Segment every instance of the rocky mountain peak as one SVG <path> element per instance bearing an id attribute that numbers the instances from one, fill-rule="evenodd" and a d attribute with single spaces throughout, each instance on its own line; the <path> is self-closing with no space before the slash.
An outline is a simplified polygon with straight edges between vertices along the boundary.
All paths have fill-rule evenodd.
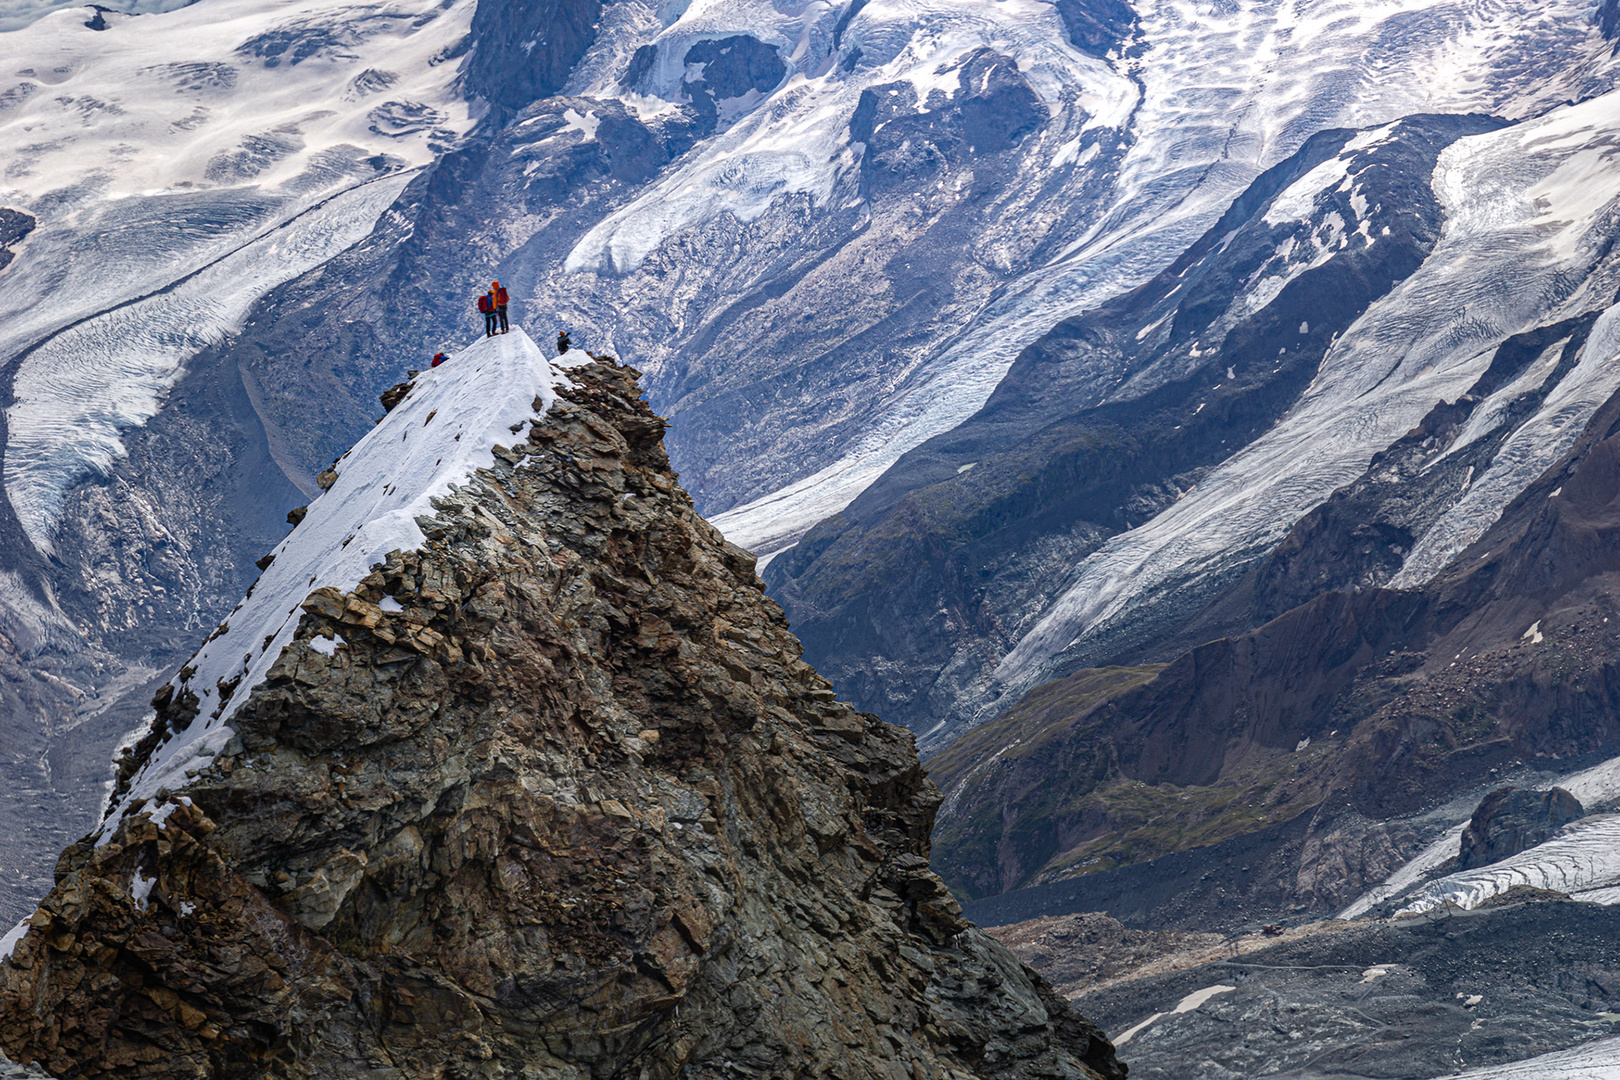
<path id="1" fill-rule="evenodd" d="M 348 456 L 241 607 L 158 698 L 154 727 L 126 762 L 104 826 L 62 854 L 54 891 L 0 946 L 0 1048 L 57 1075 L 408 1077 L 1115 1077 L 1125 1074 L 1101 1032 L 963 915 L 927 861 L 938 792 L 920 768 L 910 735 L 846 705 L 809 665 L 746 555 L 697 516 L 663 453 L 663 423 L 641 399 L 635 370 L 578 352 L 548 362 L 522 333 L 477 345 L 423 376 Z"/>

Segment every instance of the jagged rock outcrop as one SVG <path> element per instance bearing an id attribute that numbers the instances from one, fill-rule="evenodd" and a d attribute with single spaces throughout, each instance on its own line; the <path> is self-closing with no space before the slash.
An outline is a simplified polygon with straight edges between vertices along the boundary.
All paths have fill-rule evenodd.
<path id="1" fill-rule="evenodd" d="M 1509 786 L 1494 790 L 1479 804 L 1460 838 L 1458 868 L 1465 869 L 1488 865 L 1514 855 L 1548 839 L 1563 826 L 1584 816 L 1584 807 L 1570 792 L 1556 786 L 1545 791 L 1535 791 Z"/>
<path id="2" fill-rule="evenodd" d="M 394 552 L 349 592 L 324 588 L 308 596 L 294 638 L 228 720 L 235 737 L 184 784 L 129 809 L 62 855 L 54 890 L 19 931 L 0 970 L 0 1049 L 59 1075 L 94 1077 L 839 1077 L 1124 1077 L 1105 1036 L 963 915 L 927 861 L 938 792 L 919 766 L 910 734 L 846 705 L 811 667 L 753 571 L 754 561 L 695 514 L 662 449 L 663 424 L 640 399 L 634 371 L 604 358 L 569 371 L 554 407 L 511 446 L 436 502 L 419 550 Z M 185 672 L 122 773 L 115 802 L 197 717 Z M 376 433 L 417 421 L 409 408 L 392 411 Z"/>

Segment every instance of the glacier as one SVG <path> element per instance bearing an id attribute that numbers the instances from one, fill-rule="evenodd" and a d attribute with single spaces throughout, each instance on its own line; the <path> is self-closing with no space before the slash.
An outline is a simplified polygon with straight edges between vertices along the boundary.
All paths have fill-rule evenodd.
<path id="1" fill-rule="evenodd" d="M 1570 824 L 1552 838 L 1498 863 L 1436 878 L 1433 873 L 1458 854 L 1461 835 L 1470 821 L 1464 816 L 1381 883 L 1358 898 L 1337 916 L 1341 919 L 1360 919 L 1388 900 L 1405 900 L 1400 912 L 1414 915 L 1450 905 L 1468 909 L 1519 884 L 1566 892 L 1579 900 L 1607 904 L 1620 903 L 1620 814 L 1596 814 Z M 1538 778 L 1518 785 L 1540 791 L 1559 786 L 1587 807 L 1610 807 L 1620 802 L 1620 760 L 1619 756 L 1575 772 Z"/>
<path id="2" fill-rule="evenodd" d="M 1438 401 L 1456 401 L 1483 373 L 1496 346 L 1510 335 L 1584 312 L 1609 309 L 1620 275 L 1607 244 L 1620 200 L 1571 179 L 1589 170 L 1590 146 L 1620 136 L 1620 93 L 1611 93 L 1499 131 L 1467 137 L 1442 152 L 1432 183 L 1446 216 L 1441 240 L 1420 269 L 1368 309 L 1330 349 L 1310 387 L 1281 423 L 1206 475 L 1193 490 L 1148 523 L 1115 537 L 1080 565 L 1074 583 L 1001 661 L 994 674 L 994 702 L 1007 702 L 1051 675 L 1067 651 L 1081 650 L 1148 606 L 1256 560 L 1278 543 L 1300 517 L 1364 472 L 1373 456 L 1414 427 Z M 1620 385 L 1615 310 L 1606 312 L 1584 347 L 1578 364 L 1519 429 L 1475 488 L 1417 543 L 1393 584 L 1419 585 L 1487 529 L 1509 500 L 1565 451 L 1598 406 Z M 1336 168 L 1319 169 L 1313 181 L 1330 191 L 1344 182 Z M 1522 384 L 1497 390 L 1498 399 L 1524 392 Z"/>
<path id="3" fill-rule="evenodd" d="M 0 80 L 0 204 L 22 210 L 38 221 L 19 259 L 0 278 L 0 357 L 16 398 L 7 409 L 4 483 L 26 534 L 38 549 L 49 554 L 62 493 L 86 476 L 103 475 L 124 449 L 119 433 L 152 418 L 189 357 L 238 329 L 250 306 L 272 288 L 319 265 L 365 236 L 411 177 L 475 124 L 474 106 L 460 97 L 456 66 L 438 59 L 467 33 L 475 3 L 408 0 L 333 6 L 314 15 L 300 3 L 211 0 L 165 14 L 104 14 L 105 30 L 88 27 L 85 7 L 57 11 L 3 37 L 13 84 Z"/>
<path id="4" fill-rule="evenodd" d="M 906 379 L 875 406 L 852 446 L 833 462 L 713 518 L 734 542 L 767 557 L 795 542 L 814 523 L 842 509 L 906 451 L 960 423 L 983 405 L 1019 352 L 1059 321 L 1137 285 L 1166 266 L 1214 222 L 1236 195 L 1263 170 L 1292 154 L 1311 133 L 1335 126 L 1369 128 L 1417 112 L 1487 112 L 1520 120 L 1601 85 L 1602 42 L 1570 31 L 1585 24 L 1585 6 L 1552 4 L 1527 21 L 1519 4 L 1403 0 L 1374 4 L 1243 2 L 1226 4 L 1139 3 L 1141 55 L 1115 64 L 1139 89 L 1123 130 L 1130 139 L 1094 224 L 1049 261 L 1014 276 L 919 359 Z M 1041 23 L 1029 23 L 1013 46 L 1022 62 Z M 640 211 L 643 232 L 663 229 L 657 206 Z M 882 16 L 880 4 L 864 7 L 850 27 Z M 1117 122 L 1105 110 L 1084 120 L 1080 128 Z M 883 78 L 905 76 L 904 61 Z M 627 221 L 638 216 L 635 207 L 620 212 Z M 1052 166 L 1070 161 L 1057 152 Z"/>
<path id="5" fill-rule="evenodd" d="M 1609 1080 L 1620 1073 L 1620 1037 L 1606 1037 L 1569 1049 L 1536 1056 L 1509 1064 L 1470 1069 L 1461 1073 L 1449 1074 L 1450 1080 Z"/>

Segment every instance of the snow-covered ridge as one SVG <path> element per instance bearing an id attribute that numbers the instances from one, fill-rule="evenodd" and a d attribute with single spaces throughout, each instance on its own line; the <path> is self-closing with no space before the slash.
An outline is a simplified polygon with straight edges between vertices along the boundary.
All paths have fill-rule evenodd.
<path id="1" fill-rule="evenodd" d="M 309 506 L 306 516 L 274 551 L 274 559 L 248 595 L 190 661 L 187 676 L 170 681 L 177 692 L 187 688 L 199 697 L 198 719 L 156 750 L 104 827 L 104 835 L 131 804 L 176 791 L 226 745 L 233 733 L 229 722 L 292 639 L 302 615 L 301 604 L 314 589 L 331 586 L 347 593 L 392 551 L 416 550 L 426 539 L 417 520 L 434 516 L 433 501 L 494 462 L 493 447 L 522 439 L 512 428 L 535 422 L 551 407 L 568 368 L 591 360 L 578 349 L 550 361 L 520 328 L 512 333 L 481 341 L 417 377 L 415 389 L 337 463 L 338 481 Z M 221 686 L 235 686 L 227 697 Z"/>
<path id="2" fill-rule="evenodd" d="M 48 552 L 62 492 L 89 472 L 105 472 L 124 451 L 119 433 L 152 418 L 190 356 L 238 328 L 250 305 L 273 287 L 325 262 L 366 235 L 412 174 L 471 128 L 475 117 L 459 93 L 459 65 L 442 58 L 468 31 L 476 0 L 385 0 L 311 8 L 294 0 L 210 0 L 164 14 L 101 13 L 97 31 L 89 7 L 59 10 L 0 38 L 6 65 L 0 76 L 0 205 L 24 211 L 38 221 L 19 258 L 0 277 L 0 365 L 22 359 L 9 412 L 4 483 L 34 544 Z"/>

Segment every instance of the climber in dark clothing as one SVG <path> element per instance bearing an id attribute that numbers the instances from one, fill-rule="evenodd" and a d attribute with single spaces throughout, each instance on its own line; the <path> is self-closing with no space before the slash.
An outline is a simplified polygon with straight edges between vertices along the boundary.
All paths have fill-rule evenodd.
<path id="1" fill-rule="evenodd" d="M 504 334 L 509 330 L 507 312 L 509 298 L 508 291 L 497 281 L 493 281 L 491 289 L 491 293 L 498 318 L 500 332 Z"/>
<path id="2" fill-rule="evenodd" d="M 567 353 L 572 347 L 570 336 L 566 329 L 559 332 L 557 340 L 557 350 L 559 355 Z"/>
<path id="3" fill-rule="evenodd" d="M 477 303 L 478 311 L 484 316 L 486 337 L 493 336 L 495 332 L 497 317 L 494 302 L 494 293 L 490 291 L 480 296 Z"/>

